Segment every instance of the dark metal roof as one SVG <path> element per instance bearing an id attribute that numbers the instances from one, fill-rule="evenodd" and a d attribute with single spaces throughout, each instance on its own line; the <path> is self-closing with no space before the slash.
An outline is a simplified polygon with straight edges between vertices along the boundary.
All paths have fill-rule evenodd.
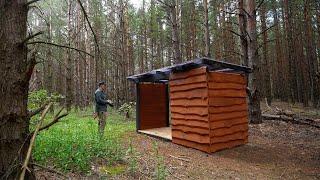
<path id="1" fill-rule="evenodd" d="M 207 66 L 210 71 L 236 72 L 239 73 L 251 73 L 252 69 L 248 67 L 225 62 L 221 61 L 214 60 L 207 58 L 200 58 L 192 61 L 189 61 L 179 64 L 158 69 L 153 70 L 149 72 L 134 75 L 127 77 L 128 80 L 133 81 L 136 83 L 143 82 L 164 82 L 168 81 L 170 74 L 170 73 L 181 72 L 189 71 L 189 70 L 205 66 Z"/>

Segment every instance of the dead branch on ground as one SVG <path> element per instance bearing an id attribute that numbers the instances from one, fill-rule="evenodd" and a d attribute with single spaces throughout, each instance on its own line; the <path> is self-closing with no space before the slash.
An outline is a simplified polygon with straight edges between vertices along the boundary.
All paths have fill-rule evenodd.
<path id="1" fill-rule="evenodd" d="M 43 166 L 35 163 L 32 163 L 30 164 L 38 167 L 42 169 L 44 169 L 48 171 L 59 175 L 67 179 L 71 179 L 71 178 L 65 175 L 61 172 L 54 169 Z"/>

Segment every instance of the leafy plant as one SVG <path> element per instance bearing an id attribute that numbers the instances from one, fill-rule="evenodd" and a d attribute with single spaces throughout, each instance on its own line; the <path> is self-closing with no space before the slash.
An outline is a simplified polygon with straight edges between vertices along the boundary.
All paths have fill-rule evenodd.
<path id="1" fill-rule="evenodd" d="M 125 115 L 126 118 L 129 119 L 132 117 L 133 117 L 133 113 L 136 105 L 135 102 L 131 102 L 127 103 L 124 103 L 118 110 L 121 114 Z"/>
<path id="2" fill-rule="evenodd" d="M 31 109 L 35 109 L 39 107 L 45 103 L 46 102 L 50 101 L 55 102 L 59 102 L 63 97 L 63 96 L 57 93 L 51 93 L 49 96 L 49 93 L 44 89 L 40 89 L 42 90 L 34 91 L 30 92 L 28 95 L 28 108 Z"/>

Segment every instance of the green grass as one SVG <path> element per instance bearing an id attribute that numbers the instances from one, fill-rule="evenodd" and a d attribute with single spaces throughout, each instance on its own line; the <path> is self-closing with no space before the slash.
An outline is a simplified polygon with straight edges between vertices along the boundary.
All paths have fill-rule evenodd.
<path id="1" fill-rule="evenodd" d="M 90 111 L 85 112 L 73 112 L 52 127 L 48 130 L 40 132 L 36 139 L 35 147 L 33 153 L 33 157 L 36 162 L 37 163 L 45 165 L 52 165 L 64 171 L 89 172 L 90 168 L 90 162 L 95 158 L 101 158 L 105 159 L 108 165 L 116 164 L 121 161 L 125 155 L 126 149 L 123 149 L 121 144 L 126 132 L 134 131 L 134 122 L 125 121 L 124 118 L 114 111 L 108 116 L 104 137 L 100 139 L 97 132 L 98 130 L 97 120 L 93 120 L 92 116 L 84 116 L 84 114 L 89 115 Z"/>

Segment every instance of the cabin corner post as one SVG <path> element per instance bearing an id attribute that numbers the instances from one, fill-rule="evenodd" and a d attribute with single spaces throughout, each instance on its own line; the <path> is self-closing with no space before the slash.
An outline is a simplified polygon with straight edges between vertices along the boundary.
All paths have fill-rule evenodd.
<path id="1" fill-rule="evenodd" d="M 171 126 L 170 125 L 170 103 L 169 88 L 169 84 L 166 84 L 166 112 L 167 110 L 166 114 L 167 113 L 166 115 L 167 127 Z"/>
<path id="2" fill-rule="evenodd" d="M 136 131 L 140 130 L 141 126 L 140 128 L 140 83 L 136 83 Z"/>

